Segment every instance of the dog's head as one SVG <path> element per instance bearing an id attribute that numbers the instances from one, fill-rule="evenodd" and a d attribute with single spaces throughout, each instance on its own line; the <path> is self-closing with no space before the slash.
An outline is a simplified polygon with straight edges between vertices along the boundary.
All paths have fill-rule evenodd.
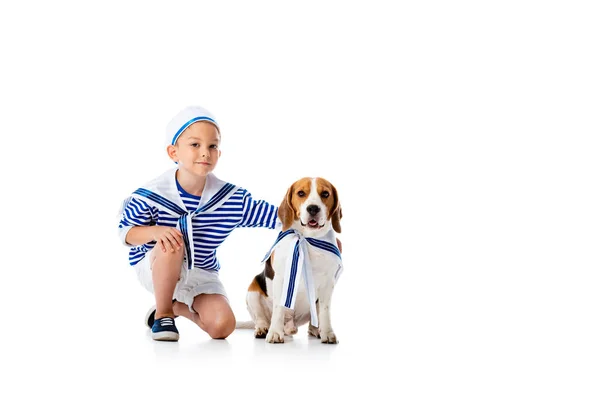
<path id="1" fill-rule="evenodd" d="M 283 224 L 282 231 L 293 228 L 309 237 L 319 237 L 325 235 L 332 227 L 336 232 L 341 233 L 341 228 L 340 221 L 342 217 L 342 213 L 337 191 L 335 187 L 328 181 L 322 178 L 302 178 L 291 185 L 286 194 L 278 210 L 278 215 Z"/>

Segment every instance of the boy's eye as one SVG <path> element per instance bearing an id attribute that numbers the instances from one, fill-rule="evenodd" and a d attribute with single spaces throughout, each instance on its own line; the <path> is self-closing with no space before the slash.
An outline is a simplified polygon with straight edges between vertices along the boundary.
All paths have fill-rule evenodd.
<path id="1" fill-rule="evenodd" d="M 303 197 L 305 196 L 305 192 L 301 190 L 299 191 L 297 192 L 299 193 L 297 193 L 299 197 Z"/>
<path id="2" fill-rule="evenodd" d="M 214 144 L 210 146 L 210 148 L 217 149 L 218 147 L 218 145 Z"/>
<path id="3" fill-rule="evenodd" d="M 194 147 L 199 147 L 199 144 L 197 143 L 192 143 L 191 146 Z"/>

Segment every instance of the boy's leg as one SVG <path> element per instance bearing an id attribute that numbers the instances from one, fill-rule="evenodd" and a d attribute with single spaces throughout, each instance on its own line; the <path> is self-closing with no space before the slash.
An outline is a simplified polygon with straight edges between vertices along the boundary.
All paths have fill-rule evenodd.
<path id="1" fill-rule="evenodd" d="M 187 305 L 176 301 L 173 306 L 174 307 L 175 315 L 182 316 L 191 320 L 214 339 L 224 339 L 230 335 L 235 329 L 235 317 L 233 312 L 226 297 L 219 294 L 202 294 L 195 296 L 192 307 L 196 312 L 192 313 Z"/>
<path id="2" fill-rule="evenodd" d="M 149 256 L 152 270 L 152 278 L 156 303 L 156 308 L 155 319 L 159 319 L 165 317 L 174 317 L 172 298 L 180 275 L 184 252 L 183 248 L 179 250 L 163 252 L 156 248 L 154 248 Z"/>
<path id="3" fill-rule="evenodd" d="M 175 316 L 181 316 L 186 318 L 190 320 L 195 323 L 194 315 L 198 315 L 197 314 L 190 311 L 188 306 L 184 303 L 178 301 L 174 301 L 173 304 L 173 309 Z"/>

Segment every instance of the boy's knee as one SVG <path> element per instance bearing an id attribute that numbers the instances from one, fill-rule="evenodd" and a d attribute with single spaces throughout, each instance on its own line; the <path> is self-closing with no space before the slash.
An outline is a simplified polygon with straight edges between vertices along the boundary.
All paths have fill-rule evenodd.
<path id="1" fill-rule="evenodd" d="M 183 260 L 184 248 L 176 249 L 173 251 L 168 250 L 163 252 L 158 246 L 153 250 L 154 261 L 158 261 L 162 263 L 167 262 L 167 263 L 181 261 Z"/>
<path id="2" fill-rule="evenodd" d="M 235 329 L 235 318 L 217 318 L 216 320 L 212 321 L 206 328 L 207 333 L 214 339 L 224 339 L 230 335 Z"/>

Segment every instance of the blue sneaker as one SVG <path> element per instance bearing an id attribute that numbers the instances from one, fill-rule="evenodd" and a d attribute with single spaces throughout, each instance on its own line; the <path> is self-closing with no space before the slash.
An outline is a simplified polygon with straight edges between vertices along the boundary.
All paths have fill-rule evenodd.
<path id="1" fill-rule="evenodd" d="M 144 322 L 147 327 L 151 329 L 152 329 L 154 323 L 156 310 L 156 306 L 154 304 L 147 312 L 144 318 Z M 173 299 L 173 304 L 178 300 L 174 299 Z M 174 317 L 177 318 L 177 317 L 178 316 Z"/>
<path id="2" fill-rule="evenodd" d="M 178 341 L 179 337 L 179 333 L 175 325 L 174 318 L 168 317 L 163 317 L 154 321 L 152 328 L 152 339 L 159 341 Z"/>
<path id="3" fill-rule="evenodd" d="M 156 306 L 154 305 L 149 309 L 144 318 L 144 322 L 147 327 L 151 329 L 153 325 L 155 320 Z"/>

